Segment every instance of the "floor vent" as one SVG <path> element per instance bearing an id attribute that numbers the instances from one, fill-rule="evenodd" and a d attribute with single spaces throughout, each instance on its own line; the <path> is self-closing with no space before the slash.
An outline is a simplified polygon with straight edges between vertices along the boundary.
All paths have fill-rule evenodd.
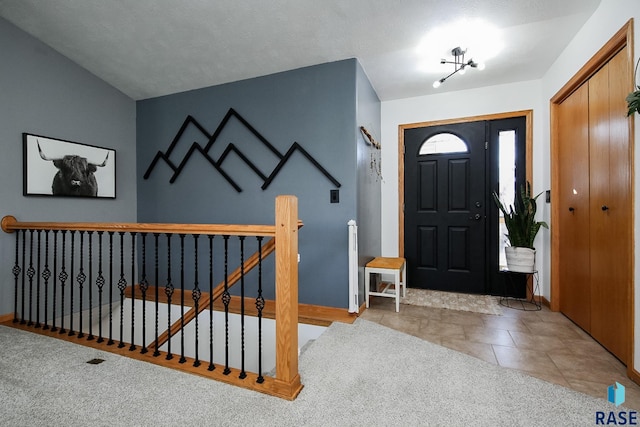
<path id="1" fill-rule="evenodd" d="M 104 362 L 104 359 L 95 358 L 93 359 L 92 359 L 87 362 L 88 364 L 92 364 L 96 365 L 101 363 Z"/>

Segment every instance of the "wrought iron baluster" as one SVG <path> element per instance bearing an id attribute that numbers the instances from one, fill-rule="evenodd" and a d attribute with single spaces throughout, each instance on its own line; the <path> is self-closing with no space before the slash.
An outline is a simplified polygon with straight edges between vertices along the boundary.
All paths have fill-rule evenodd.
<path id="1" fill-rule="evenodd" d="M 244 259 L 244 246 L 245 236 L 239 236 L 240 244 L 240 253 L 241 289 L 241 294 L 240 298 L 241 306 L 241 371 L 239 375 L 239 379 L 244 379 L 247 375 L 245 371 L 245 307 L 244 303 L 245 289 L 245 282 Z"/>
<path id="2" fill-rule="evenodd" d="M 102 324 L 102 316 L 103 294 L 103 288 L 105 283 L 105 279 L 103 275 L 103 237 L 104 231 L 98 231 L 98 274 L 96 280 L 96 284 L 98 288 L 98 307 L 99 313 L 98 337 L 97 342 L 100 343 L 104 342 Z"/>
<path id="3" fill-rule="evenodd" d="M 171 241 L 172 233 L 166 233 L 167 239 L 167 254 L 168 260 L 167 279 L 167 283 L 165 286 L 165 293 L 167 297 L 168 319 L 167 323 L 168 327 L 167 331 L 168 333 L 168 338 L 167 343 L 168 349 L 166 357 L 166 360 L 170 360 L 174 358 L 171 352 L 171 302 L 172 296 L 174 292 L 174 287 L 171 280 Z"/>
<path id="4" fill-rule="evenodd" d="M 256 382 L 261 383 L 265 382 L 262 373 L 262 313 L 265 305 L 265 301 L 262 294 L 262 244 L 263 236 L 257 236 L 258 246 L 258 292 L 256 300 L 256 304 L 258 321 L 258 376 Z"/>
<path id="5" fill-rule="evenodd" d="M 22 268 L 20 267 L 19 256 L 19 250 L 20 232 L 18 231 L 16 232 L 15 251 L 15 263 L 12 272 L 14 276 L 14 317 L 13 322 L 16 323 L 19 321 L 18 316 L 18 299 L 19 279 Z"/>
<path id="6" fill-rule="evenodd" d="M 35 328 L 41 328 L 40 317 L 40 295 L 41 287 L 40 274 L 38 274 L 36 280 L 36 321 Z M 41 238 L 42 230 L 37 230 L 37 257 L 36 272 L 39 273 L 41 272 Z"/>
<path id="7" fill-rule="evenodd" d="M 70 325 L 68 335 L 71 336 L 76 335 L 73 326 L 73 314 L 74 292 L 74 288 L 73 284 L 75 253 L 75 230 L 70 230 L 71 237 L 71 241 L 70 264 L 70 275 L 71 279 L 69 284 L 70 292 Z"/>
<path id="8" fill-rule="evenodd" d="M 107 345 L 114 345 L 113 334 L 113 285 L 114 281 L 113 270 L 113 238 L 114 234 L 113 230 L 108 232 L 109 236 L 109 337 Z"/>
<path id="9" fill-rule="evenodd" d="M 35 274 L 35 270 L 33 264 L 33 238 L 34 230 L 29 230 L 29 266 L 26 273 L 29 280 L 29 310 L 28 321 L 27 325 L 29 326 L 33 325 L 32 317 L 33 305 L 33 278 Z"/>
<path id="10" fill-rule="evenodd" d="M 66 230 L 61 230 L 62 240 L 62 261 L 61 270 L 59 276 L 60 283 L 61 303 L 61 315 L 60 328 L 59 333 L 62 334 L 66 332 L 64 325 L 64 319 L 65 291 L 66 281 L 69 277 L 66 271 L 66 266 L 65 268 L 66 260 Z"/>
<path id="11" fill-rule="evenodd" d="M 79 325 L 78 338 L 84 337 L 83 326 L 83 293 L 84 283 L 86 280 L 86 276 L 84 272 L 84 231 L 80 231 L 80 266 L 78 275 L 76 279 L 79 285 Z"/>
<path id="12" fill-rule="evenodd" d="M 199 301 L 201 297 L 201 292 L 199 288 L 198 277 L 198 241 L 199 235 L 195 234 L 193 235 L 194 243 L 194 253 L 195 271 L 194 288 L 192 292 L 192 298 L 194 302 L 194 306 L 196 315 L 195 320 L 195 360 L 193 364 L 194 367 L 198 367 L 201 363 L 199 359 L 199 353 L 198 349 L 199 345 L 198 339 L 199 331 L 198 315 L 199 311 Z"/>
<path id="13" fill-rule="evenodd" d="M 88 231 L 88 243 L 89 241 L 88 251 L 89 263 L 88 261 L 89 275 L 89 331 L 88 340 L 92 340 L 95 338 L 93 334 L 93 288 L 92 284 L 93 278 L 93 231 Z"/>
<path id="14" fill-rule="evenodd" d="M 141 233 L 142 243 L 142 276 L 140 284 L 140 288 L 142 296 L 142 343 L 141 354 L 144 354 L 148 352 L 146 345 L 146 293 L 148 289 L 149 284 L 146 275 L 146 237 L 147 233 Z"/>
<path id="15" fill-rule="evenodd" d="M 224 240 L 224 290 L 222 295 L 222 299 L 225 309 L 225 369 L 223 372 L 224 375 L 228 375 L 231 371 L 229 367 L 229 305 L 231 297 L 228 288 L 228 245 L 229 235 L 223 236 Z"/>
<path id="16" fill-rule="evenodd" d="M 26 273 L 24 270 L 26 263 L 26 244 L 27 246 L 26 237 L 26 229 L 23 229 L 22 232 L 23 248 L 22 246 L 22 263 L 23 269 L 21 279 L 21 299 L 20 324 L 26 324 L 25 315 L 25 287 Z"/>
<path id="17" fill-rule="evenodd" d="M 44 280 L 44 323 L 43 330 L 49 330 L 48 319 L 48 298 L 49 294 L 48 290 L 49 286 L 49 280 L 51 276 L 51 272 L 49 268 L 49 234 L 50 230 L 45 230 L 45 261 L 44 269 L 42 272 L 42 276 Z"/>
<path id="18" fill-rule="evenodd" d="M 181 356 L 178 363 L 186 363 L 184 341 L 184 297 L 185 293 L 184 282 L 184 242 L 185 234 L 179 234 L 180 240 L 180 286 L 181 292 L 180 296 L 181 300 L 180 308 L 181 318 Z"/>
<path id="19" fill-rule="evenodd" d="M 210 353 L 208 370 L 211 371 L 215 370 L 213 348 L 213 319 L 214 315 L 213 304 L 213 288 L 214 284 L 213 259 L 213 242 L 214 236 L 209 234 L 209 297 L 209 342 L 209 355 Z"/>
<path id="20" fill-rule="evenodd" d="M 155 243 L 154 247 L 155 265 L 155 326 L 155 338 L 154 351 L 153 356 L 156 357 L 160 355 L 158 346 L 159 324 L 159 255 L 158 251 L 159 241 L 159 233 L 154 233 L 154 239 Z"/>
<path id="21" fill-rule="evenodd" d="M 135 271 L 135 252 L 136 232 L 130 232 L 131 240 L 131 339 L 131 344 L 129 350 L 133 352 L 136 348 L 135 343 L 135 285 L 136 280 Z"/>
<path id="22" fill-rule="evenodd" d="M 57 251 L 58 243 L 58 230 L 53 230 L 54 236 L 53 262 L 53 292 L 52 313 L 53 311 L 52 320 L 52 326 L 51 331 L 57 331 L 56 323 L 57 289 L 57 284 L 58 274 L 57 269 L 58 261 L 57 263 L 58 255 L 58 249 Z"/>
<path id="23" fill-rule="evenodd" d="M 117 348 L 123 348 L 125 345 L 123 338 L 124 318 L 124 293 L 127 284 L 124 273 L 124 236 L 125 232 L 119 232 L 120 238 L 120 278 L 117 285 L 120 292 L 120 326 L 119 330 L 120 334 L 120 341 Z"/>

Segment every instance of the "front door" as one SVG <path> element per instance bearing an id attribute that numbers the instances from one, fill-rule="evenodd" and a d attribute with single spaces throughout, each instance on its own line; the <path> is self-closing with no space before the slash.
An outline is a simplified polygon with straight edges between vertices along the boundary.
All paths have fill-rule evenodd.
<path id="1" fill-rule="evenodd" d="M 405 202 L 404 226 L 405 252 L 408 266 L 407 279 L 411 287 L 470 293 L 486 293 L 485 283 L 486 251 L 485 237 L 486 207 L 485 158 L 485 141 L 486 121 L 479 121 L 408 129 L 404 130 L 405 154 L 404 198 Z"/>

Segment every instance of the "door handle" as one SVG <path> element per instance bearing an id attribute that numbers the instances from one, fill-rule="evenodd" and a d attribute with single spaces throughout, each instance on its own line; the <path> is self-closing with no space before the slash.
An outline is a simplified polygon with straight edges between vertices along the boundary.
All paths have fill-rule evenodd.
<path id="1" fill-rule="evenodd" d="M 575 208 L 571 207 L 568 208 L 570 212 L 574 212 L 575 210 Z"/>
<path id="2" fill-rule="evenodd" d="M 601 207 L 602 211 L 606 211 L 609 210 L 609 207 L 605 205 L 604 205 Z"/>
<path id="3" fill-rule="evenodd" d="M 474 220 L 478 221 L 483 217 L 479 214 L 475 214 L 474 216 L 469 217 L 470 220 Z"/>

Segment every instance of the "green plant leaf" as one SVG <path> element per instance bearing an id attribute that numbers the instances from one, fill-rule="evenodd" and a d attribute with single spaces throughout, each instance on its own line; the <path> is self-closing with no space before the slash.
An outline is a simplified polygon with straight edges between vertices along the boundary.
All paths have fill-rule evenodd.
<path id="1" fill-rule="evenodd" d="M 629 94 L 626 98 L 626 100 L 628 104 L 628 111 L 627 116 L 631 115 L 635 112 L 640 112 L 640 87 L 637 88 L 639 89 Z"/>
<path id="2" fill-rule="evenodd" d="M 506 235 L 512 247 L 524 247 L 534 249 L 533 243 L 538 232 L 541 227 L 549 228 L 547 223 L 543 221 L 536 221 L 537 204 L 536 200 L 542 193 L 537 194 L 535 197 L 531 197 L 531 185 L 526 181 L 526 185 L 522 185 L 519 192 L 516 193 L 514 204 L 509 206 L 508 210 L 500 200 L 496 192 L 493 193 L 493 197 L 496 204 L 503 214 L 505 225 L 508 231 Z"/>

